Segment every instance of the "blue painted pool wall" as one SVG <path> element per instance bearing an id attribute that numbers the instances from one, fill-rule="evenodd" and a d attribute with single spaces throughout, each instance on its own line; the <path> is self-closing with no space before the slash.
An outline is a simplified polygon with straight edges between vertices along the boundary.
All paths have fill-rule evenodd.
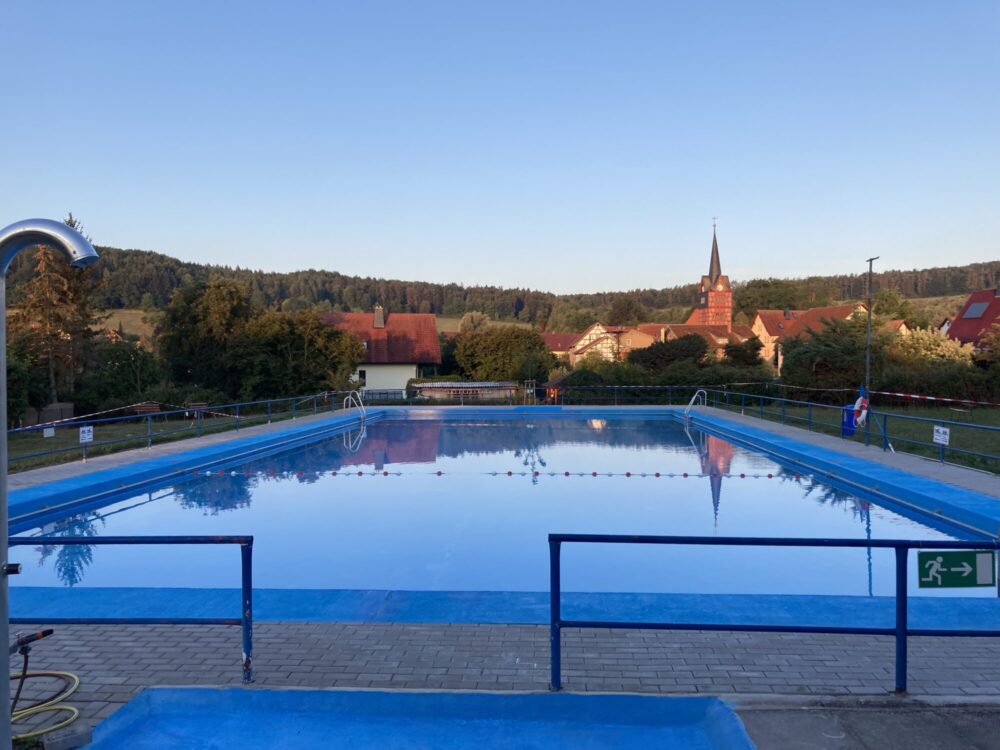
<path id="1" fill-rule="evenodd" d="M 398 747 L 398 738 L 392 734 L 417 725 L 427 735 L 427 722 L 440 727 L 438 738 L 444 747 L 461 747 L 463 737 L 487 747 L 505 745 L 515 736 L 523 746 L 548 746 L 569 732 L 615 739 L 615 747 L 648 748 L 647 740 L 669 740 L 673 731 L 678 739 L 708 750 L 753 750 L 753 744 L 739 718 L 727 704 L 715 697 L 681 697 L 524 693 L 304 690 L 248 690 L 228 688 L 148 688 L 95 729 L 91 748 L 100 749 L 155 746 L 166 735 L 203 742 L 204 747 L 236 747 L 259 727 L 261 731 L 283 730 L 290 747 L 298 747 L 295 726 L 326 724 L 330 744 L 376 747 L 383 741 Z M 338 726 L 349 736 L 338 736 Z"/>
<path id="2" fill-rule="evenodd" d="M 893 627 L 895 622 L 895 598 L 886 596 L 780 595 L 602 593 L 571 592 L 562 594 L 562 614 L 565 619 L 645 622 L 848 627 Z M 451 623 L 548 625 L 550 600 L 547 592 L 254 589 L 254 621 Z M 62 618 L 136 617 L 141 618 L 233 618 L 240 613 L 240 589 L 96 587 L 59 588 L 11 586 L 10 593 L 11 616 L 45 623 Z M 909 600 L 909 622 L 912 629 L 958 629 L 1000 631 L 1000 600 L 993 598 L 912 596 Z"/>

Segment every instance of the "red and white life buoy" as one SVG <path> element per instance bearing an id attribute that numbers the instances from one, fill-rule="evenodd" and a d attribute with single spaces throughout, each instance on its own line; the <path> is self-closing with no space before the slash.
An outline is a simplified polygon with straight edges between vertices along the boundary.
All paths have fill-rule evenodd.
<path id="1" fill-rule="evenodd" d="M 854 407 L 855 426 L 864 426 L 867 417 L 869 406 L 868 401 L 863 395 L 856 400 Z"/>

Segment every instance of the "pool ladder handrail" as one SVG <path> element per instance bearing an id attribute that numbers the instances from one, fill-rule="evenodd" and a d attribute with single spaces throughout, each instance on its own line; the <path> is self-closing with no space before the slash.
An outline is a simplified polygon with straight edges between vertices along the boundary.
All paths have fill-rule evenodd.
<path id="1" fill-rule="evenodd" d="M 364 421 L 366 417 L 366 409 L 362 399 L 358 391 L 351 390 L 343 401 L 343 408 L 346 409 L 354 407 L 358 408 L 360 410 L 362 421 Z"/>
<path id="2" fill-rule="evenodd" d="M 707 406 L 707 392 L 703 389 L 698 389 L 693 396 L 686 407 L 684 413 L 685 423 L 687 424 L 690 419 L 690 412 L 693 406 L 699 405 L 699 396 L 700 398 L 700 405 Z"/>

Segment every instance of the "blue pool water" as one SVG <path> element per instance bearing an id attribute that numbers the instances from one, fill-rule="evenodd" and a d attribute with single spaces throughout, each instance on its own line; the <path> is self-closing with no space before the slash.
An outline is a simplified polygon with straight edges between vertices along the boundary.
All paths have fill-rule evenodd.
<path id="1" fill-rule="evenodd" d="M 442 420 L 428 419 L 385 420 L 299 449 L 200 476 L 43 525 L 12 524 L 17 535 L 253 534 L 255 538 L 254 584 L 258 588 L 465 591 L 543 591 L 548 588 L 548 532 L 939 539 L 968 538 L 965 532 L 900 509 L 891 509 L 778 465 L 769 458 L 663 418 Z M 563 551 L 563 588 L 567 591 L 888 595 L 894 590 L 892 550 L 768 548 L 718 548 L 570 545 Z M 161 587 L 232 588 L 239 582 L 239 555 L 233 547 L 18 547 L 11 558 L 25 566 L 16 586 Z M 962 590 L 962 595 L 990 595 L 989 591 Z M 911 567 L 911 586 L 916 594 L 916 570 Z"/>

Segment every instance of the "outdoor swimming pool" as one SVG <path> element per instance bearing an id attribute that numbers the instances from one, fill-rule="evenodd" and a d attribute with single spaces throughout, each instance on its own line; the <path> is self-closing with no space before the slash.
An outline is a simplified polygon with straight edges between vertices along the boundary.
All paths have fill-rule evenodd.
<path id="1" fill-rule="evenodd" d="M 446 418 L 389 418 L 294 450 L 203 474 L 64 519 L 12 524 L 12 534 L 35 535 L 254 534 L 254 583 L 257 588 L 446 591 L 545 591 L 548 587 L 548 532 L 862 538 L 952 539 L 976 537 L 913 512 L 889 508 L 822 482 L 710 434 L 689 430 L 670 417 Z M 864 549 L 716 548 L 573 545 L 563 551 L 564 591 L 889 595 L 894 587 L 892 551 Z M 239 580 L 239 558 L 226 547 L 54 547 L 15 547 L 11 558 L 25 567 L 14 586 L 233 588 Z M 912 591 L 917 593 L 915 564 L 910 566 Z M 962 589 L 963 596 L 996 593 Z"/>

